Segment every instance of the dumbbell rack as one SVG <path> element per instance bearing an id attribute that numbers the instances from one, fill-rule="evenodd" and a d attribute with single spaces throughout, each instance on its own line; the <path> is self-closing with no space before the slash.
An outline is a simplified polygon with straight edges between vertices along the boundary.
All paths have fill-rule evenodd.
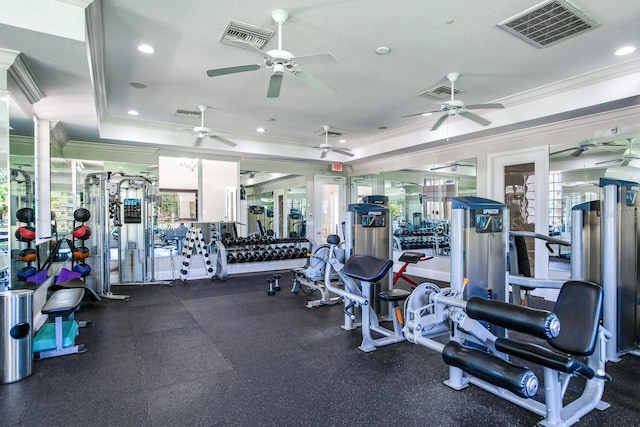
<path id="1" fill-rule="evenodd" d="M 409 250 L 416 250 L 424 249 L 428 250 L 434 255 L 449 255 L 449 238 L 445 224 L 438 224 L 438 227 L 434 226 L 412 231 L 406 230 L 397 231 L 394 235 L 398 238 L 400 247 L 396 249 L 404 251 Z"/>
<path id="2" fill-rule="evenodd" d="M 220 280 L 225 280 L 229 274 L 235 274 L 274 271 L 302 267 L 306 265 L 311 243 L 305 238 L 285 238 L 261 237 L 248 237 L 246 238 L 223 239 L 215 242 L 214 249 L 216 256 L 216 275 Z"/>
<path id="3" fill-rule="evenodd" d="M 180 277 L 182 281 L 186 281 L 191 264 L 193 254 L 201 256 L 204 262 L 207 275 L 211 280 L 214 276 L 215 272 L 211 266 L 211 262 L 205 241 L 204 240 L 202 230 L 199 228 L 190 228 L 187 232 L 181 252 L 182 258 L 181 268 L 180 271 L 181 275 Z"/>

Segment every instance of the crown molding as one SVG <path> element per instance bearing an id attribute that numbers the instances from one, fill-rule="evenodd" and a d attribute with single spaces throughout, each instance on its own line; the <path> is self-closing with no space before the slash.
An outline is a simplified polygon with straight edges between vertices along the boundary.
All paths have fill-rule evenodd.
<path id="1" fill-rule="evenodd" d="M 82 8 L 85 8 L 89 6 L 93 1 L 94 0 L 57 0 L 57 1 L 75 6 Z"/>
<path id="2" fill-rule="evenodd" d="M 21 91 L 32 105 L 36 103 L 46 96 L 43 90 L 39 86 L 35 80 L 24 59 L 24 56 L 20 53 L 15 58 L 13 64 L 9 67 L 8 72 L 9 76 L 13 79 Z"/>
<path id="3" fill-rule="evenodd" d="M 62 154 L 64 148 L 69 141 L 69 139 L 65 129 L 60 121 L 51 122 L 50 126 L 51 136 L 51 143 L 55 148 L 58 152 Z"/>
<path id="4" fill-rule="evenodd" d="M 101 123 L 107 116 L 107 104 L 105 75 L 104 52 L 104 32 L 101 0 L 95 0 L 85 9 L 86 29 L 86 42 L 89 61 L 90 74 L 94 93 L 94 97 L 98 119 L 99 127 Z"/>

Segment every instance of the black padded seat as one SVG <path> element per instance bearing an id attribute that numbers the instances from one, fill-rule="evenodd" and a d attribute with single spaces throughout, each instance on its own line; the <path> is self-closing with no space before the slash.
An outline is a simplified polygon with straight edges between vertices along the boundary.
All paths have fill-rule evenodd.
<path id="1" fill-rule="evenodd" d="M 402 253 L 398 260 L 398 261 L 402 262 L 406 262 L 415 264 L 425 257 L 425 254 L 421 252 L 414 252 L 408 251 L 403 253 Z M 430 257 L 428 258 L 432 258 L 434 257 Z"/>
<path id="2" fill-rule="evenodd" d="M 412 294 L 407 290 L 396 288 L 382 291 L 378 294 L 379 299 L 389 302 L 393 302 L 405 300 L 407 298 Z"/>
<path id="3" fill-rule="evenodd" d="M 390 269 L 393 265 L 393 261 L 369 255 L 356 254 L 351 256 L 344 265 L 342 272 L 346 275 L 352 278 L 364 281 L 375 282 L 381 279 Z"/>
<path id="4" fill-rule="evenodd" d="M 71 288 L 69 289 L 61 289 L 55 292 L 46 302 L 40 311 L 46 315 L 55 317 L 62 316 L 68 316 L 76 310 L 82 301 L 84 294 L 84 288 Z"/>

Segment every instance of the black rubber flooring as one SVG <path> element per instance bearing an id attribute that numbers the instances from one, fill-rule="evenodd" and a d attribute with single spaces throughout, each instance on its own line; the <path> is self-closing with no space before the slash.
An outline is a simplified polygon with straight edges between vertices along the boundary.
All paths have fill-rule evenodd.
<path id="1" fill-rule="evenodd" d="M 283 271 L 282 290 L 274 296 L 267 296 L 267 274 L 230 277 L 227 281 L 205 280 L 178 282 L 173 287 L 156 285 L 113 287 L 114 294 L 130 294 L 130 301 L 85 302 L 76 318 L 93 321 L 93 327 L 81 330 L 77 342 L 87 344 L 87 353 L 35 361 L 33 375 L 15 384 L 0 385 L 0 426 L 416 426 L 534 426 L 540 417 L 475 387 L 455 391 L 442 384 L 449 372 L 440 355 L 426 348 L 405 342 L 366 354 L 357 349 L 361 339 L 360 332 L 341 330 L 343 305 L 306 309 L 306 295 L 291 293 L 291 274 Z M 606 385 L 604 398 L 613 406 L 604 412 L 593 411 L 581 420 L 580 426 L 640 425 L 639 360 L 627 355 L 620 362 L 607 364 L 613 380 Z"/>

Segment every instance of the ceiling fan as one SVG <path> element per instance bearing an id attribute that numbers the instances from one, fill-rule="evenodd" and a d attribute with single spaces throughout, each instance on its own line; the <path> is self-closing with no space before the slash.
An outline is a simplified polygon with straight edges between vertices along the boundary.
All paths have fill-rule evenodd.
<path id="1" fill-rule="evenodd" d="M 617 141 L 609 141 L 601 142 L 589 140 L 579 142 L 578 147 L 569 148 L 552 153 L 550 155 L 557 155 L 565 152 L 572 151 L 570 155 L 572 157 L 578 157 L 585 152 L 598 147 L 603 146 L 626 146 L 628 143 L 621 144 Z"/>
<path id="2" fill-rule="evenodd" d="M 315 148 L 322 150 L 320 158 L 325 158 L 327 154 L 332 151 L 341 154 L 352 157 L 355 155 L 347 149 L 335 148 L 328 142 L 328 138 L 330 126 L 328 125 L 323 125 L 325 136 L 325 141 L 326 142 Z"/>
<path id="3" fill-rule="evenodd" d="M 227 139 L 213 134 L 212 130 L 204 125 L 204 119 L 205 113 L 208 108 L 208 105 L 199 105 L 198 107 L 200 111 L 201 122 L 200 126 L 194 127 L 193 132 L 196 136 L 195 146 L 200 146 L 206 138 L 209 138 L 233 147 L 235 147 L 237 144 Z"/>
<path id="4" fill-rule="evenodd" d="M 437 130 L 449 116 L 453 116 L 458 115 L 471 120 L 483 126 L 489 125 L 492 122 L 468 110 L 477 109 L 500 109 L 504 108 L 504 105 L 497 103 L 490 103 L 469 105 L 465 105 L 463 101 L 454 98 L 455 88 L 455 83 L 460 74 L 457 72 L 452 72 L 446 75 L 451 84 L 451 99 L 442 103 L 440 110 L 429 111 L 405 116 L 402 118 L 408 118 L 426 115 L 430 115 L 431 113 L 444 112 L 444 113 L 436 122 L 431 129 L 433 131 Z"/>
<path id="5" fill-rule="evenodd" d="M 287 71 L 314 89 L 331 94 L 336 93 L 335 89 L 298 68 L 299 65 L 337 62 L 336 58 L 330 53 L 326 53 L 296 56 L 282 48 L 282 28 L 289 16 L 288 12 L 284 10 L 274 10 L 271 15 L 278 27 L 278 48 L 274 50 L 264 51 L 248 43 L 237 40 L 230 43 L 234 45 L 251 51 L 263 57 L 265 63 L 235 66 L 208 70 L 206 74 L 210 77 L 269 68 L 273 70 L 271 75 L 267 94 L 267 98 L 275 98 L 279 97 L 284 72 Z"/>
<path id="6" fill-rule="evenodd" d="M 623 154 L 621 158 L 617 159 L 598 162 L 595 164 L 602 164 L 616 162 L 621 162 L 620 166 L 628 166 L 631 161 L 635 160 L 640 159 L 640 153 L 634 153 L 633 149 L 633 145 L 636 139 L 637 138 L 627 138 L 628 147 Z"/>
<path id="7" fill-rule="evenodd" d="M 467 164 L 461 163 L 455 162 L 457 163 L 453 163 L 436 167 L 430 168 L 430 171 L 435 171 L 443 169 L 451 168 L 452 171 L 455 172 L 457 171 L 458 167 L 475 167 L 475 165 L 473 164 Z"/>

